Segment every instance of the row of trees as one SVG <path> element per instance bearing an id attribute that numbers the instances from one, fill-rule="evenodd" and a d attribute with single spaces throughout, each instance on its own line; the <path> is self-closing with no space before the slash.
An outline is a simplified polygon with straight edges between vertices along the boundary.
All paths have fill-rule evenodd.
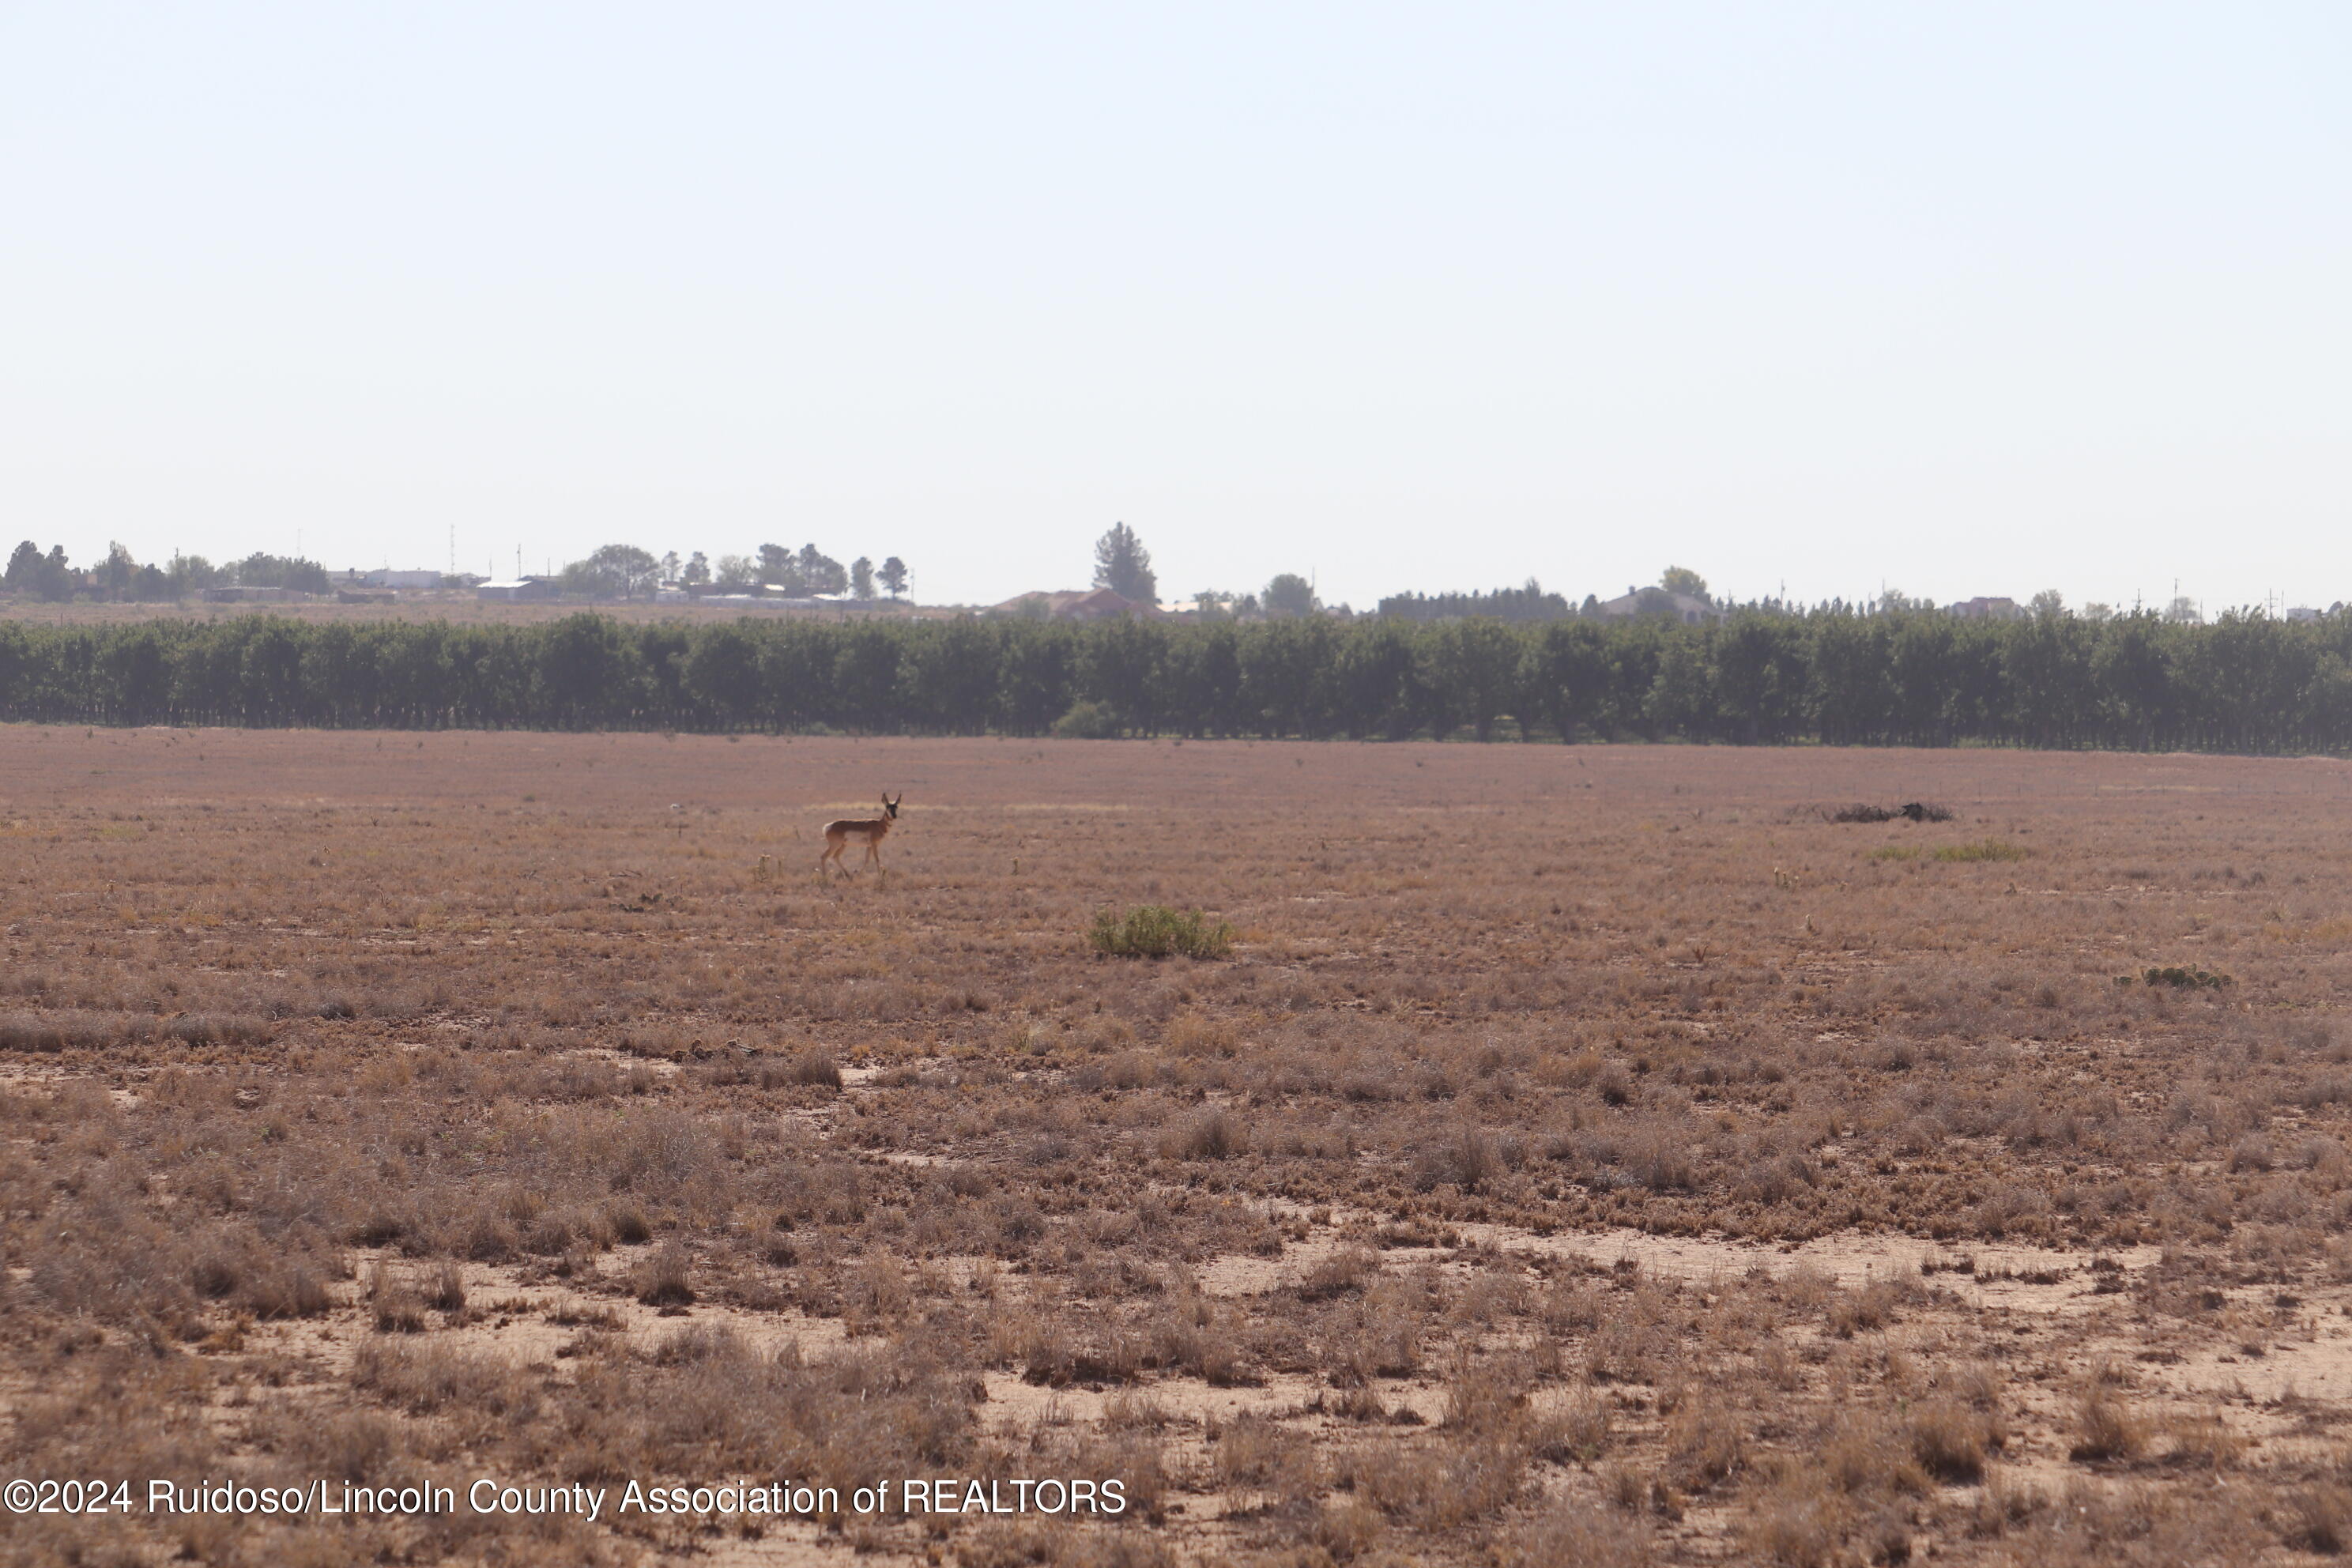
<path id="1" fill-rule="evenodd" d="M 1202 619 L 1253 619 L 1264 616 L 1296 616 L 1319 613 L 1325 608 L 1308 578 L 1286 572 L 1273 577 L 1261 593 L 1202 590 L 1194 595 L 1193 610 Z M 1158 581 L 1149 551 L 1130 526 L 1119 521 L 1096 541 L 1093 585 L 1108 589 L 1135 603 L 1158 606 Z"/>
<path id="2" fill-rule="evenodd" d="M 327 572 L 318 562 L 258 553 L 218 568 L 203 556 L 175 555 L 166 566 L 139 563 L 123 544 L 113 542 L 105 557 L 82 569 L 72 566 L 61 544 L 43 552 L 32 540 L 22 541 L 0 573 L 0 590 L 51 603 L 80 598 L 119 602 L 172 602 L 215 586 L 278 587 L 320 594 L 331 591 Z"/>
<path id="3" fill-rule="evenodd" d="M 1551 621 L 1567 619 L 1578 613 L 1560 594 L 1546 592 L 1533 577 L 1523 587 L 1496 589 L 1491 593 L 1453 592 L 1428 595 L 1413 592 L 1382 597 L 1378 603 L 1379 615 L 1413 620 L 1443 620 L 1483 616 L 1508 621 Z M 1598 597 L 1588 596 L 1593 613 L 1598 614 Z"/>
<path id="4" fill-rule="evenodd" d="M 1559 738 L 1946 745 L 1967 741 L 2050 747 L 2352 751 L 2352 614 L 2302 624 L 2237 613 L 2200 627 L 2141 613 L 2098 623 L 2058 614 L 1996 624 L 1928 613 L 1740 614 L 1715 626 L 1576 619 L 1521 626 L 1483 618 L 1435 624 L 1322 617 L 1179 625 L 1129 618 L 1083 626 L 1002 619 L 632 625 L 585 613 L 541 626 L 302 622 L 266 616 L 199 623 L 0 624 L 0 717 L 19 721 L 366 727 L 678 728 L 706 731 L 838 729 L 868 733 L 1115 733 L 1222 736 Z"/>
<path id="5" fill-rule="evenodd" d="M 761 544 L 753 554 L 723 554 L 714 563 L 700 551 L 683 561 L 674 552 L 658 559 L 633 545 L 609 545 L 566 567 L 560 580 L 563 592 L 590 597 L 629 598 L 650 596 L 660 584 L 675 584 L 688 590 L 731 594 L 772 592 L 785 597 L 849 595 L 863 601 L 877 598 L 877 591 L 894 599 L 903 597 L 911 576 L 901 558 L 890 555 L 877 567 L 869 557 L 860 556 L 845 567 L 811 542 L 794 552 L 775 543 Z"/>
<path id="6" fill-rule="evenodd" d="M 903 561 L 891 555 L 878 566 L 863 555 L 845 567 L 810 543 L 797 552 L 765 543 L 752 555 L 720 555 L 715 566 L 699 552 L 683 561 L 675 553 L 658 558 L 641 548 L 625 544 L 606 545 L 565 567 L 558 579 L 563 592 L 585 597 L 622 599 L 650 597 L 664 584 L 725 593 L 772 592 L 786 596 L 852 594 L 860 599 L 903 596 L 911 576 Z M 270 587 L 321 595 L 335 591 L 329 571 L 316 561 L 259 553 L 220 566 L 197 555 L 175 555 L 165 566 L 141 563 L 119 542 L 100 560 L 84 568 L 71 565 L 62 544 L 45 552 L 29 539 L 19 543 L 0 573 L 0 591 L 43 601 L 93 600 L 167 604 L 220 586 Z M 479 579 L 454 575 L 449 581 L 461 586 Z"/>

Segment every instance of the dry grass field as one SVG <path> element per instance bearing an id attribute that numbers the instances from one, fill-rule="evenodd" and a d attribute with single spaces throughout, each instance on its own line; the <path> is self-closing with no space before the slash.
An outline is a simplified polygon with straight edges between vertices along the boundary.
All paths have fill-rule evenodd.
<path id="1" fill-rule="evenodd" d="M 2323 1561 L 2352 1542 L 2351 774 L 2337 762 L 2023 753 L 47 730 L 0 730 L 0 1477 L 301 1484 L 710 1485 L 750 1477 L 851 1488 L 909 1479 L 1118 1479 L 1134 1506 L 1118 1521 L 972 1514 L 310 1517 L 0 1514 L 6 1562 L 1150 1563 L 2159 1563 Z M 1096 915 L 1153 903 L 1209 911 L 1237 941 L 1213 960 L 1100 958 L 1086 942 Z M 818 880 L 819 824 L 905 791 L 884 879 Z M 1835 823 L 1834 807 L 1920 800 L 1951 808 L 1951 822 Z"/>

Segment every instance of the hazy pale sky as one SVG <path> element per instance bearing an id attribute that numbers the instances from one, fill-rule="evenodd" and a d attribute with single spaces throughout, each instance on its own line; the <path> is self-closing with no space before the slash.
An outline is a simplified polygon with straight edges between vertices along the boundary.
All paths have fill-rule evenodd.
<path id="1" fill-rule="evenodd" d="M 1329 600 L 1519 582 L 1608 595 L 1679 562 L 1733 595 L 2063 594 L 2328 603 L 2352 589 L 2352 9 L 2318 4 L 1175 5 L 118 5 L 0 3 L 0 531 L 89 556 L 119 539 L 142 557 L 301 551 L 331 565 L 418 565 L 536 569 L 612 540 L 715 555 L 772 542 L 908 561 L 919 598 L 979 601 L 1087 582 L 1093 538 L 1122 519 L 1145 538 L 1170 597 L 1311 570 Z"/>

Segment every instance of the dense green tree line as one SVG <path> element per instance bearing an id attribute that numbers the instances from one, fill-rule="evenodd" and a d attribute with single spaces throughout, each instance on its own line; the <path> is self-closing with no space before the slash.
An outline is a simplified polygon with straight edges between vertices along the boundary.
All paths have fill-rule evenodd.
<path id="1" fill-rule="evenodd" d="M 54 545 L 45 553 L 28 538 L 16 547 L 0 574 L 0 590 L 23 597 L 49 603 L 81 598 L 117 602 L 159 603 L 178 601 L 214 586 L 278 587 L 320 595 L 333 591 L 326 568 L 307 559 L 273 556 L 262 552 L 219 568 L 202 556 L 174 555 L 167 566 L 140 563 L 120 542 L 112 544 L 108 554 L 86 568 L 72 567 L 62 545 Z"/>
<path id="2" fill-rule="evenodd" d="M 1383 738 L 1665 739 L 1745 743 L 1800 742 L 2276 751 L 2352 750 L 2352 614 L 2294 624 L 2251 614 L 2193 626 L 2139 614 L 2097 622 L 2056 613 L 2008 622 L 1829 610 L 1797 616 L 1747 611 L 1712 626 L 1580 619 L 1530 625 L 1306 616 L 1257 623 L 1118 621 L 1084 626 L 994 618 L 627 624 L 586 613 L 541 626 L 304 622 L 265 615 L 207 622 L 0 626 L 0 717 L 19 721 L 347 727 L 672 728 L 700 731 L 833 729 L 870 733 L 1094 733 Z"/>

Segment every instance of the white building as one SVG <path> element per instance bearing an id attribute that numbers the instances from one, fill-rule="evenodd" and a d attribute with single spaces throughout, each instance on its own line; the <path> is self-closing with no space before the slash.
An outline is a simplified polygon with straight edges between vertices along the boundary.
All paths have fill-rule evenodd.
<path id="1" fill-rule="evenodd" d="M 560 588 L 555 579 L 544 577 L 524 577 L 512 580 L 482 583 L 476 587 L 478 600 L 487 602 L 515 602 L 551 601 L 560 597 Z"/>

